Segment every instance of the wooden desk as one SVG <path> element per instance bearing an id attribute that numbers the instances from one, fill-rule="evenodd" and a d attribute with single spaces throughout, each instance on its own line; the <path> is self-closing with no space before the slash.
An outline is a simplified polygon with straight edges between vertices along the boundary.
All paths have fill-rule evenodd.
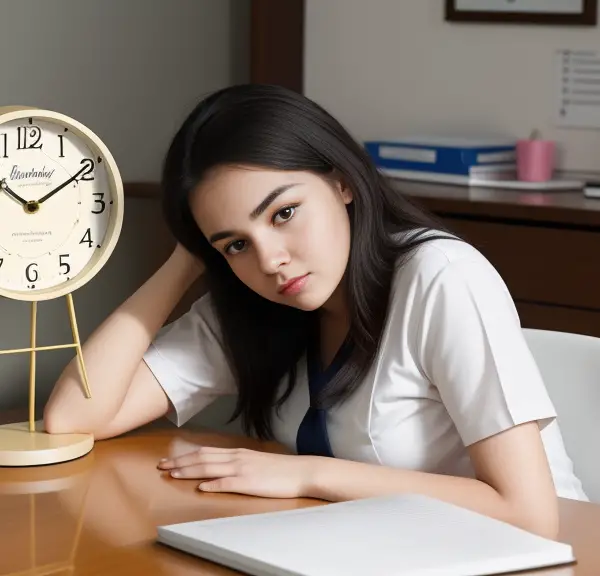
<path id="1" fill-rule="evenodd" d="M 242 447 L 277 450 L 276 445 L 256 443 L 246 439 L 208 433 L 196 433 L 171 428 L 139 431 L 120 438 L 98 442 L 90 454 L 77 461 L 51 466 L 28 469 L 0 469 L 0 576 L 56 574 L 72 574 L 76 576 L 184 575 L 223 576 L 235 572 L 155 543 L 157 525 L 201 519 L 320 505 L 320 501 L 305 499 L 275 500 L 223 494 L 201 494 L 196 490 L 197 480 L 173 480 L 155 468 L 160 457 L 188 451 L 192 445 L 201 443 L 230 447 Z M 593 532 L 600 529 L 600 505 L 561 501 L 561 540 L 573 544 L 578 564 L 534 573 L 541 576 L 597 576 L 600 572 L 600 548 Z"/>
<path id="2" fill-rule="evenodd" d="M 428 209 L 453 231 L 480 249 L 498 270 L 506 282 L 514 298 L 524 327 L 574 332 L 600 336 L 600 206 L 600 200 L 586 198 L 581 191 L 551 192 L 528 192 L 488 188 L 472 188 L 395 180 L 395 187 L 418 203 Z"/>

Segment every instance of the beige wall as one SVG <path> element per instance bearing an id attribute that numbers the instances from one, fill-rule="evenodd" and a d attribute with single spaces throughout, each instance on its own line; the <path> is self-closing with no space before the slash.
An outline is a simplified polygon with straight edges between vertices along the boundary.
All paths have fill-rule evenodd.
<path id="1" fill-rule="evenodd" d="M 27 104 L 58 110 L 82 121 L 103 138 L 115 157 L 125 181 L 139 180 L 154 181 L 159 175 L 162 158 L 172 135 L 186 113 L 205 93 L 235 82 L 246 81 L 248 76 L 248 52 L 247 48 L 249 3 L 244 0 L 0 0 L 0 12 L 3 22 L 0 38 L 0 104 Z M 86 337 L 108 314 L 146 279 L 166 257 L 164 239 L 166 235 L 157 203 L 152 200 L 127 198 L 123 232 L 113 257 L 97 277 L 74 295 L 82 339 Z M 0 357 L 0 410 L 27 406 L 28 359 L 24 355 Z M 29 331 L 29 308 L 27 304 L 0 299 L 0 349 L 27 346 Z M 69 341 L 70 333 L 65 301 L 61 299 L 39 304 L 39 343 L 43 345 Z M 71 355 L 70 350 L 39 353 L 37 399 L 38 408 L 46 401 L 52 384 Z M 205 413 L 203 422 L 222 421 L 222 410 L 218 406 Z"/>
<path id="2" fill-rule="evenodd" d="M 158 176 L 165 147 L 183 116 L 203 94 L 230 83 L 235 75 L 245 74 L 247 52 L 242 42 L 246 33 L 244 10 L 248 5 L 247 1 L 227 0 L 0 0 L 0 13 L 3 23 L 0 38 L 0 104 L 24 104 L 54 109 L 73 116 L 97 132 L 115 155 L 125 181 L 154 179 Z"/>
<path id="3" fill-rule="evenodd" d="M 523 137 L 537 126 L 546 135 L 562 142 L 561 167 L 570 170 L 600 170 L 600 130 L 555 129 L 552 119 L 554 51 L 560 48 L 600 49 L 600 28 L 582 29 L 565 27 L 452 24 L 443 21 L 443 0 L 307 0 L 305 68 L 307 95 L 326 106 L 360 139 L 388 137 L 418 133 L 476 134 L 487 133 Z"/>

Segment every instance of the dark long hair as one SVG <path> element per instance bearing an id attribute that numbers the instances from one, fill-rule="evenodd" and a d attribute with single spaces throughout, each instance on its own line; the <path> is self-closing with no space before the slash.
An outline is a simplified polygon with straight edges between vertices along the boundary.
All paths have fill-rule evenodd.
<path id="1" fill-rule="evenodd" d="M 394 269 L 422 243 L 434 237 L 444 227 L 401 195 L 378 171 L 366 152 L 335 119 L 314 102 L 300 94 L 278 86 L 249 84 L 230 87 L 211 94 L 192 111 L 174 137 L 165 159 L 162 182 L 164 215 L 174 238 L 206 264 L 206 280 L 222 331 L 223 343 L 237 377 L 239 393 L 233 419 L 241 415 L 245 431 L 261 438 L 272 438 L 271 410 L 279 408 L 292 391 L 296 376 L 296 365 L 306 350 L 314 314 L 268 301 L 245 286 L 232 272 L 225 258 L 211 246 L 198 227 L 190 210 L 189 194 L 210 170 L 221 165 L 252 166 L 284 170 L 309 171 L 327 178 L 337 174 L 352 191 L 353 201 L 348 207 L 351 230 L 350 256 L 345 276 L 349 298 L 351 356 L 320 397 L 319 404 L 327 408 L 347 398 L 360 383 L 376 355 L 384 327 Z M 285 377 L 288 384 L 280 388 Z"/>

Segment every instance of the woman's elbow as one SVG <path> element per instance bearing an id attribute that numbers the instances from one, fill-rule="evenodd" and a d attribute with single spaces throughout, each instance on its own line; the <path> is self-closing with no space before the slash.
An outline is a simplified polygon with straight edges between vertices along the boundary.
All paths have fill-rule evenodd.
<path id="1" fill-rule="evenodd" d="M 50 434 L 57 434 L 72 433 L 76 432 L 72 424 L 62 415 L 59 412 L 55 407 L 48 405 L 45 406 L 43 414 L 43 421 L 44 431 Z"/>
<path id="2" fill-rule="evenodd" d="M 45 405 L 43 413 L 43 421 L 44 431 L 50 434 L 85 434 L 94 433 L 92 418 L 82 419 L 75 411 L 63 409 L 58 403 L 54 403 L 50 401 Z"/>
<path id="3" fill-rule="evenodd" d="M 537 503 L 534 505 L 524 505 L 520 503 L 513 505 L 514 514 L 513 515 L 514 521 L 513 523 L 523 529 L 542 537 L 553 540 L 558 538 L 560 525 L 558 505 L 558 499 L 554 497 L 543 504 Z"/>
<path id="4" fill-rule="evenodd" d="M 549 512 L 538 516 L 530 520 L 530 531 L 538 535 L 548 539 L 555 540 L 558 538 L 560 525 L 558 513 L 554 514 Z"/>

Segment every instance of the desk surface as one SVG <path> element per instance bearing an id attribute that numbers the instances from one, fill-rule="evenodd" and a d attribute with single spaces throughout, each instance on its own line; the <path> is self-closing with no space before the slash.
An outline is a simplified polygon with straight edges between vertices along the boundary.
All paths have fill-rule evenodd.
<path id="1" fill-rule="evenodd" d="M 394 187 L 438 215 L 456 217 L 462 216 L 500 220 L 534 222 L 566 226 L 597 229 L 600 225 L 600 199 L 586 198 L 581 190 L 563 191 L 537 191 L 451 185 L 394 179 L 393 183 Z"/>
<path id="2" fill-rule="evenodd" d="M 224 576 L 235 572 L 155 543 L 156 525 L 243 514 L 248 514 L 318 505 L 319 501 L 304 499 L 277 500 L 222 494 L 201 494 L 196 489 L 197 481 L 173 480 L 155 468 L 160 457 L 188 451 L 192 445 L 203 444 L 276 450 L 274 444 L 261 445 L 250 440 L 216 434 L 167 429 L 139 430 L 127 436 L 97 443 L 91 453 L 76 461 L 46 467 L 0 470 L 0 576 L 56 574 L 128 576 L 132 574 Z M 600 572 L 600 547 L 593 531 L 600 529 L 600 505 L 561 501 L 561 539 L 573 545 L 578 561 L 576 565 L 534 573 L 541 576 L 597 576 Z"/>

